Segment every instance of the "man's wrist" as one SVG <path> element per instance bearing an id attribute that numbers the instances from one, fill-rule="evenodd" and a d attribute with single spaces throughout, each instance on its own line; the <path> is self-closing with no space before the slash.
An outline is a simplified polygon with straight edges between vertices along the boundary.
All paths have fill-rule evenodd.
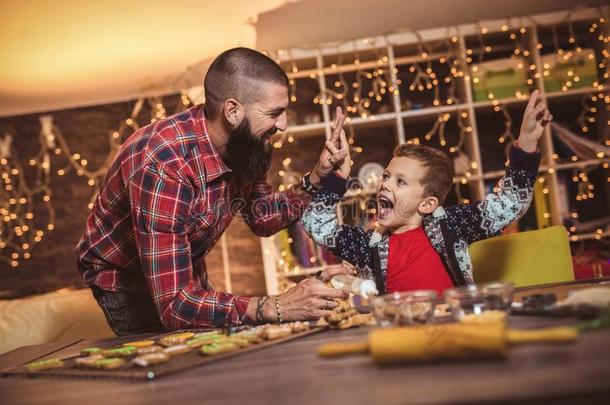
<path id="1" fill-rule="evenodd" d="M 320 184 L 320 181 L 318 176 L 313 174 L 313 172 L 307 172 L 303 177 L 301 183 L 302 188 L 308 193 L 308 194 L 313 195 L 317 192 Z M 313 175 L 314 177 L 315 182 L 311 180 Z"/>
<path id="2" fill-rule="evenodd" d="M 277 320 L 276 319 L 275 296 L 267 296 L 268 299 L 265 300 L 262 311 L 263 317 L 264 322 L 274 322 Z"/>
<path id="3" fill-rule="evenodd" d="M 320 176 L 317 174 L 317 170 L 315 168 L 310 172 L 309 173 L 309 180 L 312 186 L 317 187 L 319 187 L 321 180 Z"/>

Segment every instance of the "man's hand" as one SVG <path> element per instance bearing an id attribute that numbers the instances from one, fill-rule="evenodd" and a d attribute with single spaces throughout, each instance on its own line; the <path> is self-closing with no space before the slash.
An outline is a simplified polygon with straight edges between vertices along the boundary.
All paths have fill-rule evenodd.
<path id="1" fill-rule="evenodd" d="M 336 117 L 332 127 L 332 132 L 330 138 L 326 142 L 318 161 L 312 170 L 309 179 L 312 184 L 317 186 L 323 178 L 333 170 L 339 169 L 342 176 L 347 172 L 344 177 L 348 178 L 351 167 L 351 160 L 349 156 L 349 147 L 343 127 L 346 118 L 339 106 L 336 110 Z"/>
<path id="2" fill-rule="evenodd" d="M 347 299 L 349 294 L 343 291 L 327 287 L 321 281 L 314 278 L 305 278 L 298 285 L 279 295 L 279 303 L 281 315 L 283 321 L 295 321 L 316 320 L 324 316 L 331 314 L 332 309 L 338 305 L 335 301 L 336 298 Z M 277 321 L 277 314 L 273 297 L 265 302 L 264 315 L 265 321 Z"/>
<path id="3" fill-rule="evenodd" d="M 544 129 L 553 118 L 541 98 L 539 90 L 535 90 L 531 95 L 525 110 L 521 126 L 518 142 L 519 147 L 525 151 L 531 153 L 536 151 L 537 149 L 538 142 L 543 133 Z"/>

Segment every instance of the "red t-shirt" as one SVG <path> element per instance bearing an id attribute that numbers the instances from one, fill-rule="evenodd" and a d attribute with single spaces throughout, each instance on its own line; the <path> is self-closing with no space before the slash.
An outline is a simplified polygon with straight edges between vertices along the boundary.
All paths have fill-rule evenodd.
<path id="1" fill-rule="evenodd" d="M 441 295 L 445 289 L 453 287 L 453 283 L 447 272 L 439 255 L 434 249 L 425 232 L 423 227 L 419 227 L 399 234 L 391 234 L 389 242 L 389 251 L 386 286 L 387 292 L 406 291 L 422 289 L 434 289 Z"/>

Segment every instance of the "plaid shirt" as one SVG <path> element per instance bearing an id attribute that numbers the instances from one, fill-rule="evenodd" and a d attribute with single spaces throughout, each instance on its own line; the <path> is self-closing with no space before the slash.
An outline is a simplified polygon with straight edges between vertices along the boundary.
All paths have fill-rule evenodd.
<path id="1" fill-rule="evenodd" d="M 138 296 L 151 295 L 164 326 L 171 330 L 190 327 L 203 327 L 250 322 L 246 311 L 250 298 L 213 291 L 208 283 L 204 259 L 235 215 L 240 214 L 257 236 L 268 236 L 298 220 L 306 204 L 306 195 L 292 188 L 282 193 L 274 193 L 265 180 L 237 188 L 233 174 L 213 147 L 206 127 L 203 106 L 199 105 L 179 114 L 138 130 L 125 142 L 109 169 L 86 225 L 86 230 L 76 248 L 81 275 L 88 286 L 97 286 L 103 290 L 128 292 Z"/>

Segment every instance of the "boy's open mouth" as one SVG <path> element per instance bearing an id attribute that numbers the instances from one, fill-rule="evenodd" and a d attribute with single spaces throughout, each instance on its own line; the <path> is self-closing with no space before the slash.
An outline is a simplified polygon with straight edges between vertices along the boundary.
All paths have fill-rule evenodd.
<path id="1" fill-rule="evenodd" d="M 379 218 L 382 219 L 386 218 L 391 212 L 392 211 L 394 207 L 394 203 L 389 199 L 385 196 L 379 195 L 378 198 L 378 202 Z"/>

